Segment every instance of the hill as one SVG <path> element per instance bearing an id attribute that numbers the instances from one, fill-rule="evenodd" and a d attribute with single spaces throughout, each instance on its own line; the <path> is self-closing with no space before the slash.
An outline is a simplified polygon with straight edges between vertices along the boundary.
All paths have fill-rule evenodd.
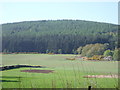
<path id="1" fill-rule="evenodd" d="M 62 52 L 61 53 L 69 54 L 74 52 L 78 47 L 87 45 L 88 44 L 92 44 L 99 43 L 103 44 L 107 43 L 109 44 L 108 48 L 114 50 L 117 45 L 117 36 L 118 26 L 113 24 L 96 22 L 79 20 L 43 20 L 39 21 L 29 21 L 14 23 L 2 24 L 2 30 L 3 36 L 2 41 L 3 39 L 2 47 L 3 45 L 2 51 L 9 52 L 35 52 L 44 53 L 49 52 L 58 53 Z"/>

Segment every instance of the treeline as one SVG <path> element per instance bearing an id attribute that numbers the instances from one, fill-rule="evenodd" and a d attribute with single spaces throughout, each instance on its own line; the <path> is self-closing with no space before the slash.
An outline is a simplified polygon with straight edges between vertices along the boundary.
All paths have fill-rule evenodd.
<path id="1" fill-rule="evenodd" d="M 113 50 L 117 47 L 117 38 L 118 26 L 113 24 L 102 23 L 89 21 L 75 20 L 42 20 L 40 21 L 29 21 L 25 22 L 13 23 L 3 24 L 2 27 L 2 48 L 2 52 L 13 52 L 11 53 L 18 52 L 29 52 L 48 53 L 55 53 L 70 54 L 77 53 L 77 49 L 80 47 L 82 47 L 88 44 L 94 44 L 98 43 L 103 44 L 107 43 L 108 44 L 107 47 L 108 49 Z"/>
<path id="2" fill-rule="evenodd" d="M 120 54 L 120 48 L 118 49 L 119 48 L 115 48 L 115 50 L 112 50 L 108 49 L 109 44 L 108 43 L 102 44 L 97 43 L 95 44 L 87 44 L 87 45 L 82 47 L 82 46 L 79 47 L 74 54 L 80 54 L 82 56 L 90 57 L 97 56 L 95 57 L 99 56 L 97 57 L 101 56 L 106 57 L 111 57 L 112 60 L 116 60 L 120 61 L 120 56 L 119 58 Z"/>

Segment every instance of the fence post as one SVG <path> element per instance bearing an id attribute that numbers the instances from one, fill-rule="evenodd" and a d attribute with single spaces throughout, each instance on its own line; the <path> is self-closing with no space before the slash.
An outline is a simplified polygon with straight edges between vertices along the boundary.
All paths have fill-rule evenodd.
<path id="1" fill-rule="evenodd" d="M 88 86 L 88 90 L 91 90 L 91 86 Z"/>

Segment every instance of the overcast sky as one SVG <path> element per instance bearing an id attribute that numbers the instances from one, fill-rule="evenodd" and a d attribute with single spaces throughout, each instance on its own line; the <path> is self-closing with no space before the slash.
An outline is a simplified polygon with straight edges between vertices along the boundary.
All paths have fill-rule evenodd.
<path id="1" fill-rule="evenodd" d="M 91 21 L 104 22 L 117 24 L 118 22 L 118 2 L 79 2 L 75 1 L 71 2 L 49 2 L 45 1 L 47 2 L 4 2 L 0 3 L 1 8 L 1 14 L 0 14 L 2 18 L 1 19 L 1 23 L 6 23 L 15 22 L 26 21 L 45 20 L 49 20 L 66 19 L 73 19 L 86 20 Z"/>

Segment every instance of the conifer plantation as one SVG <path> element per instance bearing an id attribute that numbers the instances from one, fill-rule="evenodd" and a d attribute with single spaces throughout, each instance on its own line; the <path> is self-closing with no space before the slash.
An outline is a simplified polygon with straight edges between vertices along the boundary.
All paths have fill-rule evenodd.
<path id="1" fill-rule="evenodd" d="M 87 45 L 93 44 L 93 46 L 97 44 L 101 44 L 96 46 L 100 47 L 102 43 L 104 45 L 101 47 L 106 47 L 105 50 L 109 49 L 111 50 L 115 50 L 113 49 L 117 48 L 117 38 L 118 26 L 114 24 L 106 23 L 95 22 L 91 21 L 75 20 L 42 20 L 38 21 L 28 21 L 13 23 L 2 24 L 3 46 L 3 52 L 12 52 L 10 53 L 19 52 L 29 52 L 48 53 L 54 53 L 59 54 L 57 53 L 64 54 L 76 54 L 80 52 L 77 52 L 77 51 L 79 47 L 84 47 Z M 106 46 L 107 44 L 107 48 Z"/>

